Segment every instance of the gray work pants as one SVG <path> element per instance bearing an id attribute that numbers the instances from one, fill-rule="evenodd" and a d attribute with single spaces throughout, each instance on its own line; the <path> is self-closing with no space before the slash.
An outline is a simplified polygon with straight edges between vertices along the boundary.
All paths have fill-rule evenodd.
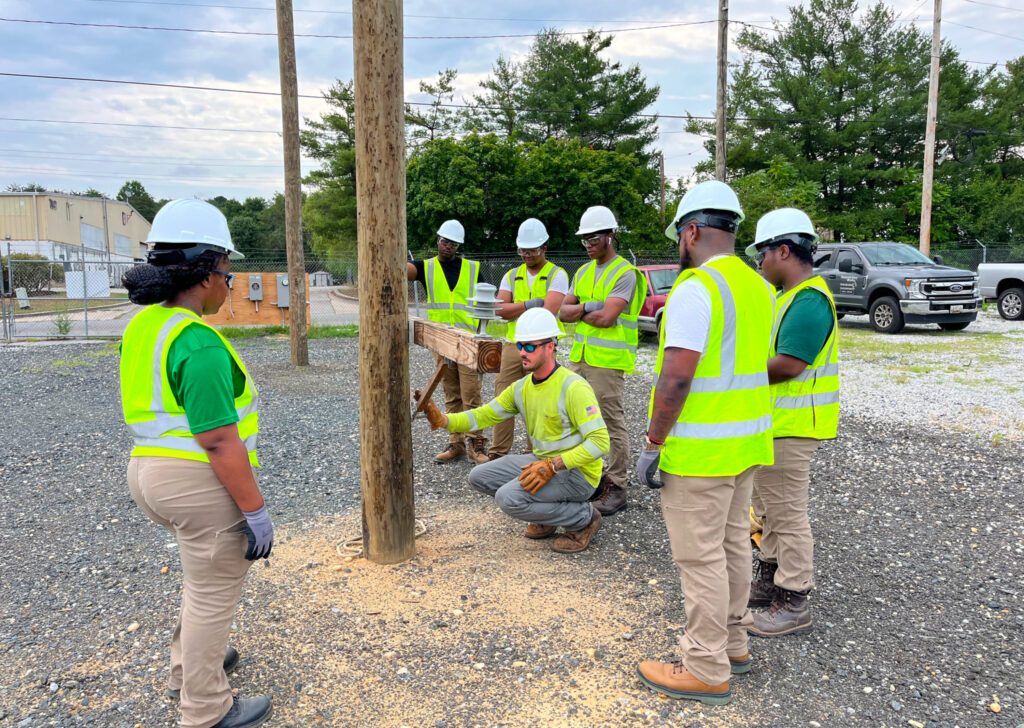
<path id="1" fill-rule="evenodd" d="M 522 488 L 518 480 L 522 467 L 539 459 L 531 454 L 505 456 L 491 462 L 478 465 L 471 470 L 469 477 L 470 485 L 477 490 L 493 496 L 501 510 L 514 518 L 531 523 L 563 527 L 567 530 L 574 531 L 582 529 L 590 523 L 593 514 L 589 499 L 594 495 L 594 489 L 579 470 L 572 469 L 560 471 L 535 494 L 530 494 Z"/>

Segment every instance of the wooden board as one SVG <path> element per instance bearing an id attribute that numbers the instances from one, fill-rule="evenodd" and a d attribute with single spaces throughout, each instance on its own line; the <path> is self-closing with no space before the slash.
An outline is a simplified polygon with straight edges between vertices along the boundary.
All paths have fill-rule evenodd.
<path id="1" fill-rule="evenodd" d="M 277 308 L 277 272 L 240 272 L 235 274 L 233 286 L 230 290 L 230 297 L 216 314 L 205 316 L 204 320 L 213 326 L 289 325 L 288 308 Z M 261 277 L 264 300 L 259 301 L 259 311 L 256 310 L 256 302 L 249 300 L 249 280 L 252 275 Z M 306 314 L 307 329 L 310 322 L 310 306 L 307 299 Z M 310 275 L 306 274 L 307 290 Z"/>
<path id="2" fill-rule="evenodd" d="M 481 373 L 497 373 L 500 369 L 502 345 L 501 341 L 486 335 L 480 335 L 420 318 L 412 317 L 413 331 L 413 342 L 438 354 Z"/>

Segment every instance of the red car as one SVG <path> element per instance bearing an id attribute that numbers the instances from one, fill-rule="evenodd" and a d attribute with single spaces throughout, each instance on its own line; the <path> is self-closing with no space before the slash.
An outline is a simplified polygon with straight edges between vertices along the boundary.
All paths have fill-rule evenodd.
<path id="1" fill-rule="evenodd" d="M 647 279 L 647 295 L 639 315 L 638 324 L 641 331 L 657 334 L 660 329 L 662 312 L 667 296 L 680 272 L 679 266 L 675 264 L 657 264 L 637 267 Z"/>

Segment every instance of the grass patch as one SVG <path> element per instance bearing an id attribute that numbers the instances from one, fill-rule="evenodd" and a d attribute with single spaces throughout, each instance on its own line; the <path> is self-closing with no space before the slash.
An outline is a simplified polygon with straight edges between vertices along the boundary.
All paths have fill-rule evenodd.
<path id="1" fill-rule="evenodd" d="M 111 293 L 110 297 L 99 298 L 79 299 L 62 297 L 29 297 L 30 308 L 26 309 L 15 308 L 14 317 L 27 316 L 35 314 L 59 312 L 65 313 L 82 311 L 87 306 L 89 310 L 97 310 L 122 305 L 128 302 L 126 293 Z"/>
<path id="2" fill-rule="evenodd" d="M 87 361 L 82 359 L 56 359 L 51 362 L 53 367 L 59 369 L 67 369 L 80 367 L 89 365 Z"/>
<path id="3" fill-rule="evenodd" d="M 282 325 L 272 326 L 244 327 L 224 327 L 219 329 L 220 333 L 229 339 L 248 339 L 272 336 L 289 336 L 289 327 Z M 358 325 L 354 324 L 342 325 L 311 326 L 308 331 L 308 339 L 337 338 L 350 338 L 358 336 Z"/>
<path id="4" fill-rule="evenodd" d="M 909 354 L 917 355 L 942 354 L 957 356 L 965 360 L 972 359 L 977 362 L 988 360 L 999 361 L 1002 357 L 991 352 L 1006 338 L 1004 334 L 995 332 L 973 333 L 967 331 L 954 333 L 938 331 L 908 331 L 895 340 L 891 335 L 880 334 L 870 330 L 843 328 L 840 332 L 840 350 L 842 355 L 868 362 L 877 362 Z M 907 340 L 906 336 L 912 336 L 913 340 Z"/>

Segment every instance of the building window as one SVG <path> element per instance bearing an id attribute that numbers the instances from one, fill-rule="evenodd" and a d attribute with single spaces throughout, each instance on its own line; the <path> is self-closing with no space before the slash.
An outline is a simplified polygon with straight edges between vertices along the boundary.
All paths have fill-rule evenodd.
<path id="1" fill-rule="evenodd" d="M 119 255 L 131 257 L 133 252 L 133 247 L 131 238 L 119 234 L 115 234 L 115 252 Z"/>
<path id="2" fill-rule="evenodd" d="M 83 247 L 92 249 L 96 251 L 105 252 L 106 248 L 103 231 L 99 228 L 82 222 L 80 224 L 80 236 Z"/>

